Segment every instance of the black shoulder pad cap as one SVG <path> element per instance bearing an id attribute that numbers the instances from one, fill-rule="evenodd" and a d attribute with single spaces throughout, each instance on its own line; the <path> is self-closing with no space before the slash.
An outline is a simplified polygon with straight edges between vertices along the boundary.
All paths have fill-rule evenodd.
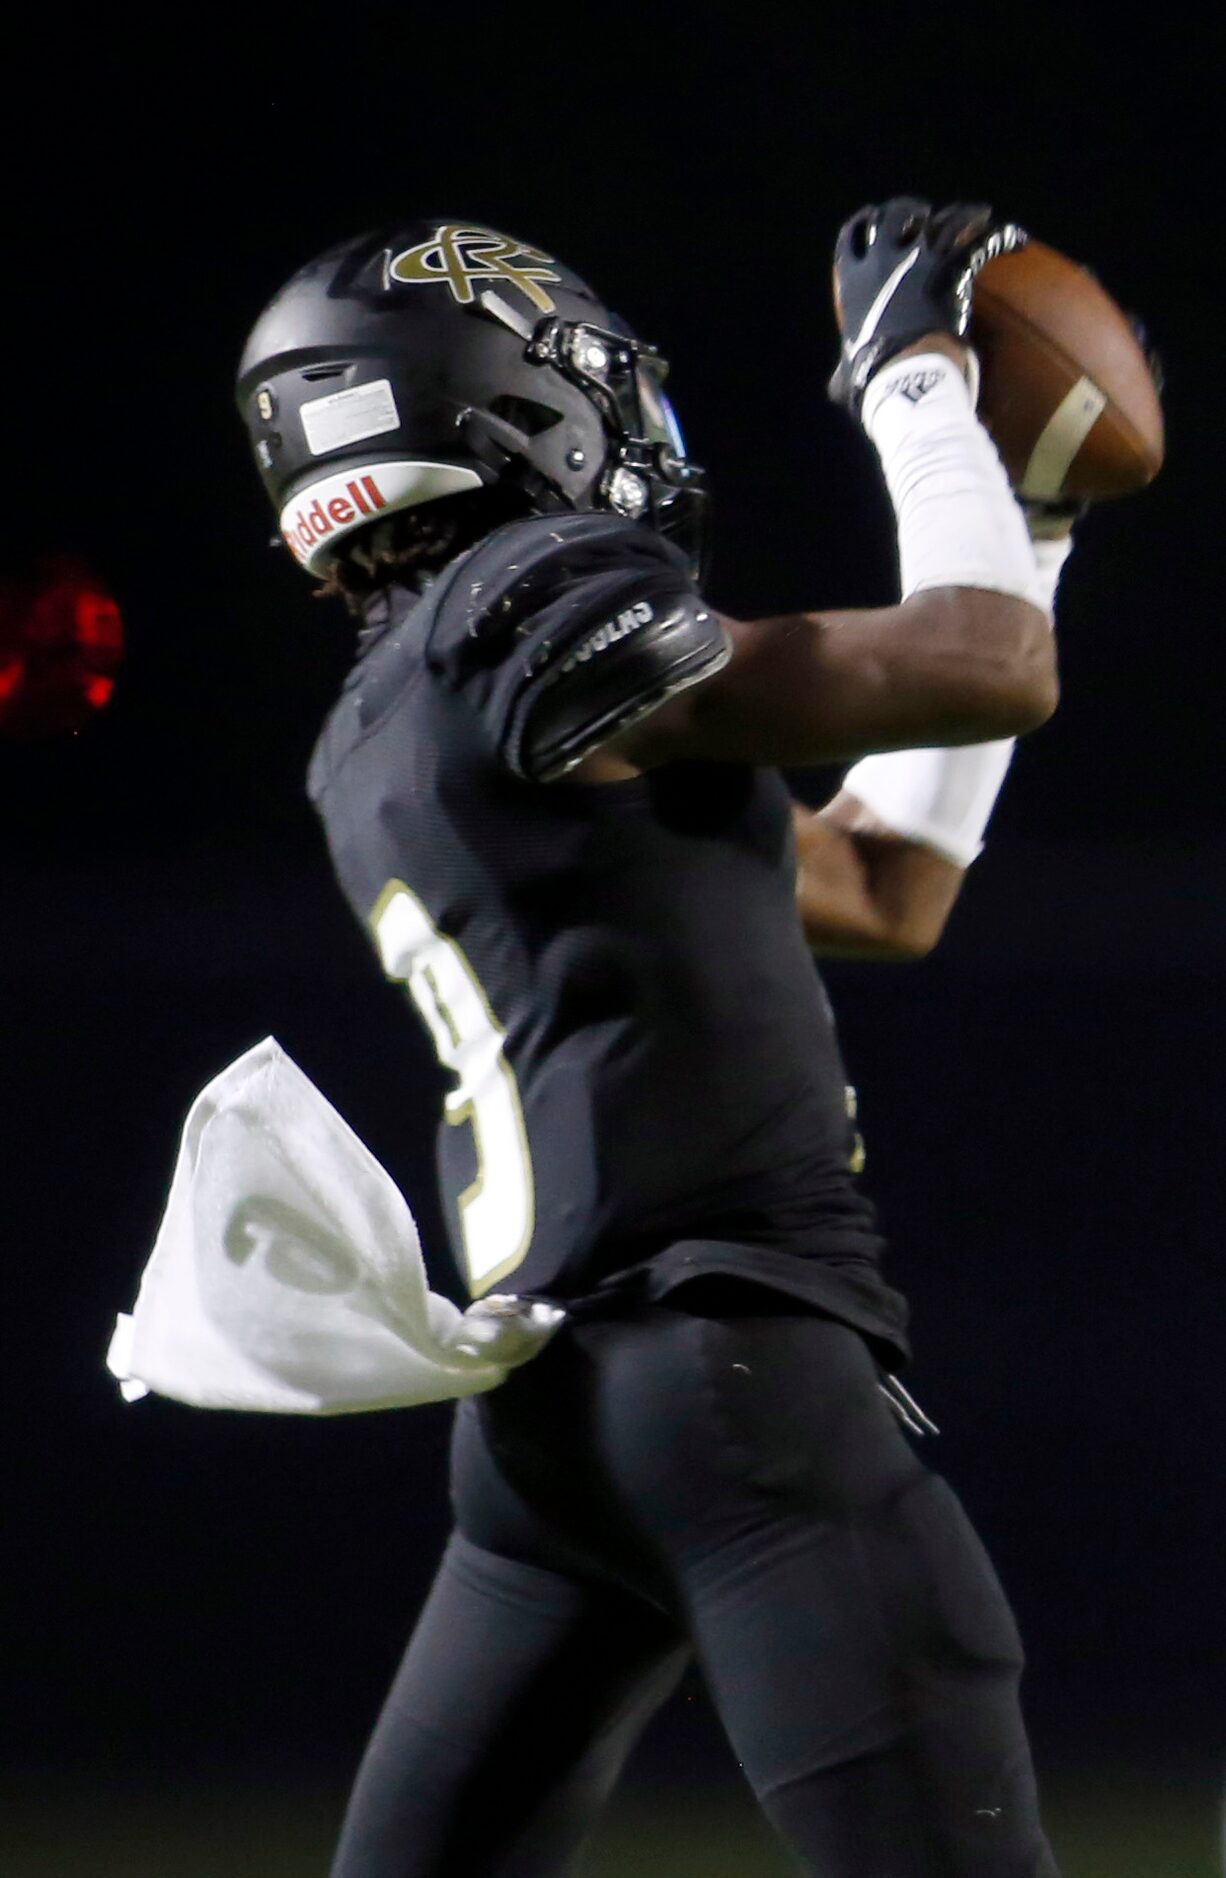
<path id="1" fill-rule="evenodd" d="M 668 578 L 678 590 L 691 587 L 685 555 L 647 526 L 603 511 L 530 517 L 501 527 L 451 565 L 428 592 L 432 615 L 426 646 L 427 658 L 434 671 L 457 689 L 464 689 L 477 673 L 495 669 L 538 624 L 559 625 L 598 594 L 611 600 L 637 579 Z"/>
<path id="2" fill-rule="evenodd" d="M 424 650 L 437 680 L 463 695 L 482 720 L 503 761 L 526 780 L 545 781 L 561 776 L 617 731 L 725 663 L 730 651 L 720 622 L 693 589 L 683 554 L 648 528 L 608 514 L 535 517 L 503 528 L 454 565 L 427 596 L 432 612 Z"/>
<path id="3" fill-rule="evenodd" d="M 638 598 L 589 629 L 562 654 L 522 685 L 510 717 L 504 755 L 512 770 L 530 780 L 546 782 L 559 778 L 626 726 L 649 714 L 668 698 L 723 667 L 732 649 L 719 619 L 696 594 L 658 592 Z"/>

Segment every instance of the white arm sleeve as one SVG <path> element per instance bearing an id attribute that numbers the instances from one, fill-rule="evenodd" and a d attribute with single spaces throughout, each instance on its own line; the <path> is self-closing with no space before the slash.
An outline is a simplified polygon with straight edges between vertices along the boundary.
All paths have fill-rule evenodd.
<path id="1" fill-rule="evenodd" d="M 1043 605 L 1034 552 L 1023 516 L 993 443 L 974 413 L 971 391 L 957 364 L 942 353 L 913 355 L 893 361 L 874 376 L 865 395 L 861 420 L 880 457 L 897 524 L 902 597 L 936 586 L 965 586 L 999 591 Z"/>
<path id="2" fill-rule="evenodd" d="M 950 390 L 934 384 L 919 400 L 940 393 L 932 412 L 949 411 L 920 435 L 896 410 L 879 422 L 880 404 L 865 419 L 882 455 L 898 518 L 904 593 L 939 584 L 967 584 L 1014 592 L 1054 616 L 1056 589 L 1072 545 L 1071 536 L 1028 542 L 1025 522 L 986 433 L 969 417 L 983 444 L 966 433 L 971 399 L 952 361 L 934 355 L 900 362 L 922 368 L 922 383 L 930 367 L 943 362 L 950 370 Z M 1012 757 L 1013 738 L 976 745 L 908 750 L 868 756 L 849 769 L 843 784 L 883 825 L 966 869 L 982 850 L 985 830 Z M 953 465 L 960 449 L 963 453 L 960 482 L 970 507 L 955 498 L 959 476 Z M 901 375 L 894 404 L 906 403 L 905 375 Z M 1019 528 L 1031 563 L 1027 571 L 1016 539 Z M 985 444 L 995 464 L 995 475 L 983 454 Z M 934 470 L 938 455 L 944 456 L 944 467 Z"/>
<path id="3" fill-rule="evenodd" d="M 1004 739 L 972 746 L 908 750 L 866 757 L 853 766 L 844 779 L 843 788 L 864 804 L 878 821 L 905 839 L 927 846 L 960 868 L 967 868 L 983 849 L 982 837 L 1012 756 L 1014 739 Z"/>

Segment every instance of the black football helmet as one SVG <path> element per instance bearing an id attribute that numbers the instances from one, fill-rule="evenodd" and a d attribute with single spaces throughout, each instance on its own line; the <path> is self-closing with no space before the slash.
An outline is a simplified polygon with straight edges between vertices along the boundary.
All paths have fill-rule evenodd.
<path id="1" fill-rule="evenodd" d="M 699 572 L 706 498 L 703 472 L 688 463 L 680 431 L 663 387 L 666 363 L 610 313 L 585 283 L 550 255 L 480 226 L 432 219 L 398 223 L 337 244 L 296 273 L 261 314 L 245 346 L 236 387 L 239 407 L 286 543 L 307 571 L 321 576 L 348 535 L 384 515 L 458 492 L 503 485 L 521 492 L 532 511 L 603 509 L 641 520 L 678 543 Z"/>

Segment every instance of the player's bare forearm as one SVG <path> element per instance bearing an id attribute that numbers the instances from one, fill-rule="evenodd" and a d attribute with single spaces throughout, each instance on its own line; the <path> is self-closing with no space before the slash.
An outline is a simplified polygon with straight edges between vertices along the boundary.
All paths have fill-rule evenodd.
<path id="1" fill-rule="evenodd" d="M 797 903 L 808 944 L 817 952 L 895 961 L 923 958 L 938 941 L 965 879 L 965 871 L 927 847 L 905 839 L 882 826 L 849 792 L 842 791 L 824 808 L 815 812 L 797 805 L 794 812 L 797 847 Z"/>
<path id="2" fill-rule="evenodd" d="M 891 608 L 792 615 L 746 623 L 727 621 L 734 654 L 721 673 L 673 699 L 618 743 L 621 754 L 642 767 L 687 757 L 799 765 L 853 760 L 866 752 L 986 741 L 1029 731 L 1049 718 L 1059 698 L 1053 639 L 1045 614 L 1025 600 L 980 589 L 951 587 L 924 591 Z"/>
<path id="3" fill-rule="evenodd" d="M 1017 593 L 953 585 L 923 588 L 897 606 L 868 610 L 802 613 L 747 622 L 724 620 L 733 655 L 721 672 L 673 698 L 607 747 L 609 758 L 642 768 L 688 757 L 793 765 L 846 761 L 877 751 L 986 742 L 1032 730 L 1052 715 L 1059 697 L 1055 653 L 1047 615 Z M 925 334 L 897 355 L 943 353 L 965 371 L 967 350 L 947 332 Z"/>

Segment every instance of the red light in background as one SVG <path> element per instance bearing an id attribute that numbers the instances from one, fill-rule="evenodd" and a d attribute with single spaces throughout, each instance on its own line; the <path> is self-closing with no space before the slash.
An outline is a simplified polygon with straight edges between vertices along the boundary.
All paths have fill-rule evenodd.
<path id="1" fill-rule="evenodd" d="M 122 625 L 118 607 L 110 596 L 95 588 L 83 588 L 76 592 L 73 604 L 78 639 L 81 646 L 102 647 L 118 652 L 122 649 Z"/>
<path id="2" fill-rule="evenodd" d="M 60 556 L 23 576 L 0 576 L 0 735 L 29 738 L 77 731 L 111 700 L 123 652 L 123 626 L 119 608 L 100 580 L 79 561 Z"/>

